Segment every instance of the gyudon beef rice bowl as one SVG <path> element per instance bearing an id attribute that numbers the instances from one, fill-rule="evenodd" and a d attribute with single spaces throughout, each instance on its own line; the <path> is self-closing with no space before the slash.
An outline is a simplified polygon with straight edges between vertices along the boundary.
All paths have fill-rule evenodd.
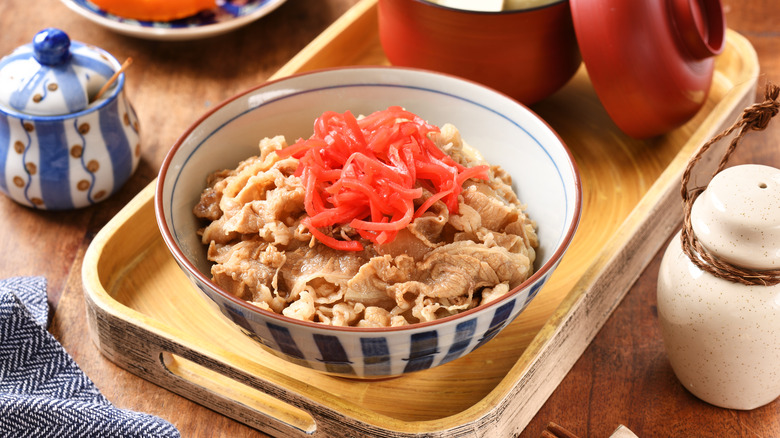
<path id="1" fill-rule="evenodd" d="M 511 187 L 511 178 L 500 166 L 487 164 L 477 151 L 464 142 L 455 126 L 446 123 L 438 128 L 399 106 L 362 116 L 327 111 L 314 122 L 314 134 L 289 146 L 283 136 L 261 139 L 258 154 L 240 163 L 237 168 L 212 173 L 193 212 L 204 221 L 199 233 L 208 250 L 212 280 L 229 293 L 256 306 L 291 318 L 339 326 L 376 327 L 399 326 L 435 320 L 490 302 L 514 289 L 531 275 L 538 245 L 535 225 Z"/>

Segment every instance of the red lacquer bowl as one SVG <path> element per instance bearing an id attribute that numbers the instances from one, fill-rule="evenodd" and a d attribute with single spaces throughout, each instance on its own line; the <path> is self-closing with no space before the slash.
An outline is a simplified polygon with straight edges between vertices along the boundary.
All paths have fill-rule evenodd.
<path id="1" fill-rule="evenodd" d="M 473 12 L 445 7 L 423 0 L 379 0 L 379 26 L 381 43 L 391 64 L 445 72 L 476 81 L 508 94 L 526 105 L 530 105 L 554 93 L 570 79 L 583 61 L 599 98 L 616 125 L 625 133 L 636 138 L 648 138 L 665 133 L 685 123 L 699 111 L 707 99 L 714 69 L 714 57 L 723 51 L 726 27 L 720 0 L 560 0 L 545 6 L 525 10 L 498 12 Z"/>
<path id="2" fill-rule="evenodd" d="M 527 105 L 533 104 L 558 90 L 575 74 L 582 60 L 579 52 L 568 0 L 560 0 L 545 6 L 525 10 L 497 12 L 476 12 L 445 7 L 422 0 L 379 0 L 379 32 L 382 46 L 390 62 L 394 65 L 427 69 L 450 74 L 478 82 L 500 91 Z"/>

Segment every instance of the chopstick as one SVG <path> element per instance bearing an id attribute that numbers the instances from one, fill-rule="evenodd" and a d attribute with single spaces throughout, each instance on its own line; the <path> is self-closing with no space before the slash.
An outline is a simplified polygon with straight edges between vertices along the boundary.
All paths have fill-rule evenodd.
<path id="1" fill-rule="evenodd" d="M 539 438 L 579 438 L 579 437 L 561 426 L 551 421 L 542 432 Z"/>

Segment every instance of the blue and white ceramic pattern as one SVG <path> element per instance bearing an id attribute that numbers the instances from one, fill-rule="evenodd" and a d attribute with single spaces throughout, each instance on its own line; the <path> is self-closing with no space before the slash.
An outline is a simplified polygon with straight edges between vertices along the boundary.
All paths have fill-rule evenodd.
<path id="1" fill-rule="evenodd" d="M 537 277 L 498 305 L 488 306 L 480 311 L 431 323 L 413 325 L 403 330 L 383 329 L 366 330 L 362 329 L 343 329 L 305 324 L 288 318 L 271 319 L 257 311 L 238 305 L 223 293 L 215 294 L 211 285 L 207 286 L 196 278 L 190 277 L 206 296 L 215 302 L 219 311 L 239 327 L 242 332 L 266 347 L 276 355 L 299 365 L 329 374 L 355 378 L 385 378 L 423 370 L 442 365 L 465 355 L 491 340 L 523 310 L 537 294 L 549 277 L 549 273 Z"/>
<path id="2" fill-rule="evenodd" d="M 140 137 L 137 117 L 124 92 L 125 74 L 120 74 L 110 89 L 95 101 L 95 96 L 121 66 L 115 58 L 103 50 L 70 40 L 64 32 L 56 29 L 47 29 L 36 34 L 32 43 L 21 47 L 0 60 L 0 190 L 19 203 L 35 208 L 56 210 L 80 208 L 102 201 L 119 189 L 136 169 L 140 155 Z"/>
<path id="3" fill-rule="evenodd" d="M 71 43 L 68 36 L 62 31 L 55 29 L 47 29 L 36 34 L 32 43 L 20 47 L 0 62 L 0 101 L 7 105 L 11 110 L 26 114 L 52 116 L 79 112 L 87 108 L 91 99 L 110 78 L 114 72 L 114 67 L 105 53 L 77 42 Z"/>
<path id="4" fill-rule="evenodd" d="M 146 39 L 163 40 L 187 40 L 210 37 L 223 34 L 249 24 L 270 13 L 283 4 L 287 0 L 222 0 L 218 1 L 215 8 L 203 11 L 190 17 L 164 22 L 160 21 L 142 21 L 120 17 L 102 10 L 89 0 L 61 0 L 66 6 L 83 17 L 106 28 L 125 35 Z"/>
<path id="5" fill-rule="evenodd" d="M 166 156 L 158 178 L 155 197 L 156 218 L 164 240 L 184 272 L 217 311 L 234 323 L 238 329 L 281 357 L 299 365 L 330 374 L 356 378 L 384 378 L 427 369 L 458 359 L 489 341 L 507 325 L 532 301 L 552 274 L 571 241 L 580 219 L 581 193 L 579 174 L 573 159 L 560 137 L 541 119 L 518 102 L 478 84 L 436 73 L 393 67 L 359 67 L 327 70 L 293 76 L 257 87 L 220 104 L 189 128 Z M 216 170 L 235 167 L 239 161 L 257 153 L 259 139 L 280 134 L 291 140 L 310 135 L 315 118 L 327 110 L 365 114 L 399 104 L 434 124 L 452 123 L 460 130 L 462 137 L 491 163 L 499 164 L 511 174 L 518 196 L 528 207 L 528 215 L 538 223 L 539 246 L 534 276 L 496 301 L 437 321 L 392 328 L 335 327 L 291 319 L 256 307 L 221 290 L 210 279 L 210 266 L 196 230 L 201 226 L 191 211 L 206 183 L 206 176 Z"/>

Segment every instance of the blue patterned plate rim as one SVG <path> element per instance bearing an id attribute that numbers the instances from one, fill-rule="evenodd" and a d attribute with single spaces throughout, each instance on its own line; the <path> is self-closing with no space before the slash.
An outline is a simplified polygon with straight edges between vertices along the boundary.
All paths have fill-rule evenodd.
<path id="1" fill-rule="evenodd" d="M 174 40 L 194 39 L 218 35 L 250 23 L 270 13 L 287 0 L 217 0 L 217 5 L 214 9 L 203 11 L 192 16 L 167 22 L 151 21 L 142 21 L 120 17 L 109 13 L 101 9 L 89 0 L 60 0 L 72 10 L 96 23 L 121 33 L 142 38 L 163 40 L 167 39 Z"/>

